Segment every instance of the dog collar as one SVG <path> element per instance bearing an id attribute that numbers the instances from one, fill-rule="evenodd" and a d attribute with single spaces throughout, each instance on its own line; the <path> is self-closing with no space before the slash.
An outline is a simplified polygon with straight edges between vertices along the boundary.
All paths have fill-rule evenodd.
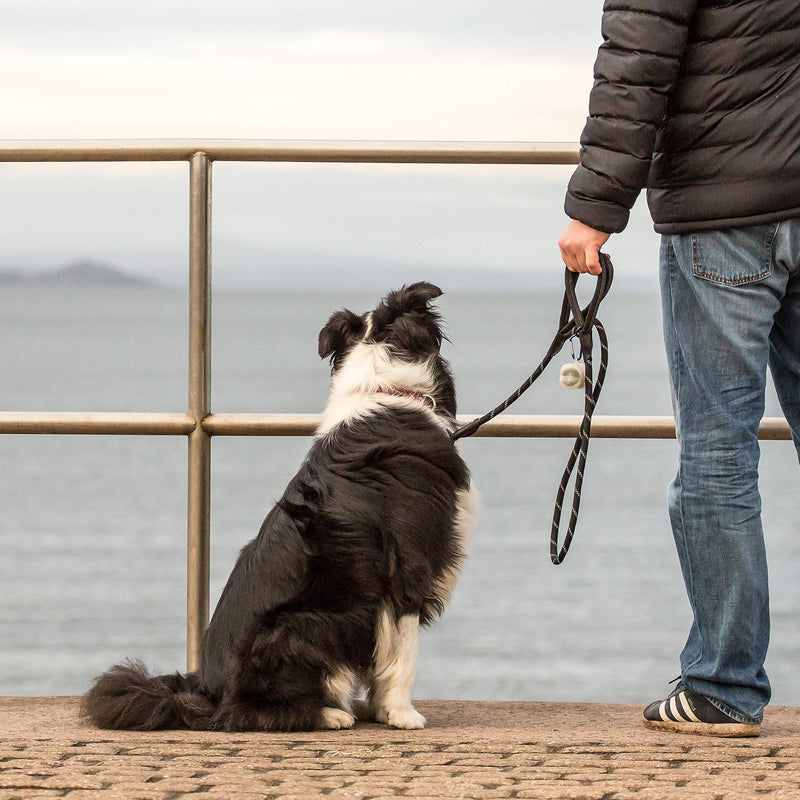
<path id="1" fill-rule="evenodd" d="M 381 388 L 377 389 L 377 393 L 387 394 L 392 396 L 412 398 L 428 406 L 433 409 L 435 409 L 436 405 L 434 398 L 429 395 L 425 395 L 419 392 L 407 389 L 394 387 L 396 388 Z"/>

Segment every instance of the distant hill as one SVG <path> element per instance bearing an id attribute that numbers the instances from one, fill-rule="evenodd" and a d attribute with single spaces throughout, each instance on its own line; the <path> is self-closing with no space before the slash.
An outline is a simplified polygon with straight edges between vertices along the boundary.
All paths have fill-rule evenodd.
<path id="1" fill-rule="evenodd" d="M 222 240 L 216 248 L 213 260 L 214 290 L 228 291 L 305 292 L 360 292 L 380 293 L 421 279 L 438 284 L 446 294 L 562 294 L 564 289 L 564 269 L 555 257 L 545 270 L 532 263 L 529 269 L 489 265 L 483 268 L 442 263 L 428 263 L 411 259 L 311 250 L 285 250 L 243 246 Z M 153 288 L 185 290 L 188 276 L 185 251 L 175 250 L 145 250 L 123 259 L 129 267 L 124 270 L 101 261 L 92 259 L 74 260 L 57 269 L 25 268 L 0 268 L 0 286 L 46 286 L 72 288 Z M 633 274 L 618 270 L 613 294 L 651 294 L 657 291 L 657 271 Z M 579 283 L 581 298 L 593 289 L 594 280 L 586 278 Z"/>
<path id="2" fill-rule="evenodd" d="M 112 266 L 91 260 L 79 260 L 53 270 L 43 271 L 26 271 L 7 269 L 0 269 L 0 286 L 53 286 L 95 288 L 145 288 L 157 286 L 156 282 L 128 274 Z"/>

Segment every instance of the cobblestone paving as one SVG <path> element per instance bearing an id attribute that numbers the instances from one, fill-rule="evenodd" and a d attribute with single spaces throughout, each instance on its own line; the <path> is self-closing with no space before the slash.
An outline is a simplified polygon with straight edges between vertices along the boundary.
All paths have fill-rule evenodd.
<path id="1" fill-rule="evenodd" d="M 173 731 L 147 733 L 98 731 L 78 721 L 76 698 L 0 698 L 0 800 L 29 800 L 65 797 L 74 800 L 169 800 L 176 798 L 285 798 L 526 798 L 588 800 L 752 800 L 763 797 L 800 799 L 800 708 L 770 708 L 759 739 L 731 740 L 653 733 L 640 726 L 638 706 L 603 706 L 587 704 L 423 702 L 416 705 L 430 723 L 424 731 L 398 731 L 363 723 L 350 731 L 285 734 L 232 734 Z"/>

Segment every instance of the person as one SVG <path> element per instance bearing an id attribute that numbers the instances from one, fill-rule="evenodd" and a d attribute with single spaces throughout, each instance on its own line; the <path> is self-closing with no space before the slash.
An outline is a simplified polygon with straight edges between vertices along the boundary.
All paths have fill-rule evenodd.
<path id="1" fill-rule="evenodd" d="M 769 635 L 768 582 L 758 483 L 758 428 L 764 409 L 767 363 L 800 455 L 800 4 L 795 0 L 624 0 L 606 0 L 587 121 L 582 134 L 580 164 L 569 181 L 564 209 L 571 220 L 558 242 L 563 260 L 569 270 L 600 274 L 599 253 L 611 234 L 623 231 L 636 196 L 645 187 L 655 229 L 661 235 L 660 270 L 664 333 L 679 447 L 679 470 L 668 492 L 670 520 L 694 620 L 680 659 L 680 682 L 671 694 L 643 709 L 647 727 L 673 731 L 730 736 L 757 736 L 771 689 L 764 667 Z"/>

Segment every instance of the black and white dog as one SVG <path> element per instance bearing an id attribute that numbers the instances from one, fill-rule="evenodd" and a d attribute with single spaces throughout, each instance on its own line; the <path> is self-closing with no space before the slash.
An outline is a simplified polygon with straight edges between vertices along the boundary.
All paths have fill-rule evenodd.
<path id="1" fill-rule="evenodd" d="M 407 729 L 424 727 L 425 720 L 410 704 L 416 666 L 419 624 L 429 624 L 443 609 L 454 589 L 474 520 L 476 503 L 467 468 L 448 435 L 455 426 L 456 403 L 453 379 L 439 349 L 443 338 L 438 312 L 429 305 L 442 291 L 429 283 L 416 283 L 389 294 L 374 310 L 360 316 L 346 309 L 333 314 L 319 336 L 319 354 L 333 363 L 330 396 L 312 446 L 302 466 L 264 522 L 257 537 L 244 547 L 228 580 L 203 641 L 202 668 L 197 673 L 151 676 L 139 661 L 124 662 L 101 675 L 84 697 L 82 713 L 98 727 L 143 730 L 181 727 L 233 731 L 349 728 L 359 716 Z"/>

